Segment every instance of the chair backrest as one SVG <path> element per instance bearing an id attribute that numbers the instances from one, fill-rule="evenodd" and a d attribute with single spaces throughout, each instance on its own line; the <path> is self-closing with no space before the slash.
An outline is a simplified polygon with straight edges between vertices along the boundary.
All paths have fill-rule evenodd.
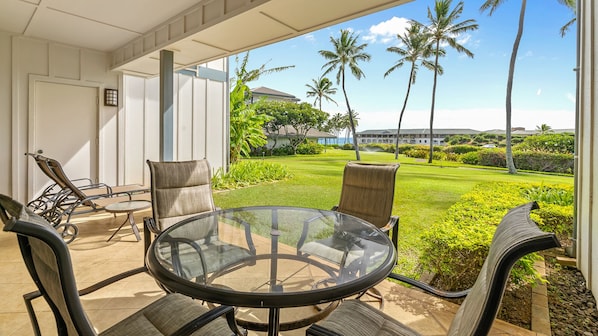
<path id="1" fill-rule="evenodd" d="M 211 182 L 211 170 L 207 159 L 202 160 L 166 162 L 147 161 L 150 170 L 151 180 L 151 191 L 153 216 L 158 230 L 161 231 L 186 218 L 205 212 L 216 210 L 213 200 Z"/>
<path id="2" fill-rule="evenodd" d="M 53 227 L 41 217 L 35 214 L 31 210 L 7 196 L 0 194 L 0 217 L 4 223 L 4 231 L 15 232 L 26 267 L 38 288 L 52 310 L 54 314 L 59 335 L 92 335 L 96 334 L 82 307 L 77 289 L 70 256 L 66 243 Z"/>
<path id="3" fill-rule="evenodd" d="M 48 162 L 48 158 L 39 154 L 28 153 L 24 153 L 29 156 L 33 157 L 37 165 L 43 173 L 61 188 L 65 188 L 66 187 L 62 181 L 57 177 L 49 166 L 47 160 Z"/>
<path id="4" fill-rule="evenodd" d="M 88 196 L 82 191 L 69 179 L 64 170 L 60 162 L 54 159 L 46 158 L 47 164 L 58 180 L 56 181 L 62 188 L 66 190 L 70 190 L 71 194 L 76 196 L 79 201 L 81 201 L 83 205 L 87 206 L 96 207 L 92 201 L 88 200 Z"/>
<path id="5" fill-rule="evenodd" d="M 340 202 L 335 210 L 344 213 L 358 217 L 367 221 L 380 228 L 387 224 L 392 214 L 394 195 L 396 174 L 399 164 L 383 164 L 348 162 L 344 169 Z"/>
<path id="6" fill-rule="evenodd" d="M 542 250 L 561 246 L 555 234 L 541 231 L 535 223 L 529 217 L 530 211 L 539 207 L 534 201 L 512 209 L 504 216 L 495 233 L 488 254 L 477 279 L 470 292 L 460 307 L 450 327 L 448 335 L 486 335 L 489 331 L 495 318 L 501 302 L 510 272 L 515 262 L 527 254 Z"/>

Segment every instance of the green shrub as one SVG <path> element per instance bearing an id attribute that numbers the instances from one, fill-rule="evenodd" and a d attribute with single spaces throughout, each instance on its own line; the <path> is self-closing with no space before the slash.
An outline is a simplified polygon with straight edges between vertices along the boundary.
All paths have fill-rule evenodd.
<path id="1" fill-rule="evenodd" d="M 342 145 L 342 149 L 345 150 L 354 150 L 354 145 L 350 143 L 346 143 Z"/>
<path id="2" fill-rule="evenodd" d="M 294 155 L 294 151 L 292 146 L 288 144 L 284 144 L 286 145 L 279 146 L 272 149 L 271 151 L 273 156 L 279 156 Z"/>
<path id="3" fill-rule="evenodd" d="M 360 149 L 367 151 L 374 152 L 383 152 L 394 153 L 394 148 L 396 147 L 392 144 L 374 143 L 369 143 L 364 145 L 360 145 Z"/>
<path id="4" fill-rule="evenodd" d="M 541 186 L 535 184 L 496 182 L 481 184 L 462 196 L 459 202 L 450 207 L 443 218 L 422 235 L 422 253 L 420 259 L 422 268 L 435 274 L 434 283 L 447 290 L 462 290 L 470 287 L 476 279 L 487 253 L 496 227 L 508 210 L 530 201 L 528 195 L 536 194 L 532 190 Z M 567 236 L 572 228 L 572 206 L 561 206 L 539 201 L 541 209 L 533 212 L 533 217 L 544 230 Z M 521 259 L 514 268 L 511 275 L 511 280 L 514 285 L 534 282 L 540 278 L 533 268 L 533 262 L 539 257 L 536 253 Z M 547 189 L 565 189 L 560 186 L 546 186 Z M 560 193 L 556 191 L 549 193 Z"/>
<path id="5" fill-rule="evenodd" d="M 505 150 L 501 149 L 483 149 L 478 152 L 479 156 L 479 165 L 485 166 L 496 167 L 506 167 L 506 159 Z"/>
<path id="6" fill-rule="evenodd" d="M 405 154 L 405 152 L 406 152 L 415 148 L 416 148 L 416 145 L 412 144 L 400 144 L 399 147 L 399 154 Z"/>
<path id="7" fill-rule="evenodd" d="M 404 154 L 408 157 L 422 159 L 428 158 L 429 152 L 429 151 L 425 149 L 420 149 L 414 148 L 404 152 Z"/>
<path id="8" fill-rule="evenodd" d="M 466 164 L 475 165 L 479 165 L 480 160 L 479 156 L 479 152 L 471 152 L 467 153 L 460 155 L 460 161 Z"/>
<path id="9" fill-rule="evenodd" d="M 297 150 L 296 153 L 299 154 L 319 154 L 323 152 L 324 150 L 324 146 L 315 142 L 311 141 L 305 141 L 307 142 L 301 144 L 297 146 Z"/>
<path id="10" fill-rule="evenodd" d="M 521 143 L 517 145 L 517 150 L 526 151 L 530 151 L 565 154 L 574 154 L 574 135 L 570 133 L 549 133 L 545 134 L 535 135 L 526 137 Z"/>
<path id="11" fill-rule="evenodd" d="M 444 148 L 444 152 L 447 153 L 463 154 L 471 152 L 476 152 L 480 150 L 480 147 L 476 146 L 468 145 L 455 145 L 451 146 L 448 146 Z"/>
<path id="12" fill-rule="evenodd" d="M 218 169 L 212 178 L 212 187 L 216 190 L 233 189 L 270 181 L 283 180 L 292 177 L 286 167 L 278 163 L 269 162 L 260 160 L 242 160 L 230 166 L 228 173 L 224 174 L 222 168 Z"/>
<path id="13" fill-rule="evenodd" d="M 513 159 L 516 167 L 519 169 L 536 171 L 572 174 L 574 167 L 574 161 L 573 154 L 554 153 L 544 152 L 518 151 L 513 152 Z"/>

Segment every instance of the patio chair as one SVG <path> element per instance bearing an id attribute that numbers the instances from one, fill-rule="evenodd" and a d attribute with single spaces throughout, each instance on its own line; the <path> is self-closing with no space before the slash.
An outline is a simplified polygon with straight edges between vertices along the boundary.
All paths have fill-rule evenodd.
<path id="1" fill-rule="evenodd" d="M 56 201 L 62 198 L 65 186 L 62 183 L 51 170 L 47 162 L 47 158 L 39 154 L 29 153 L 24 154 L 33 158 L 36 164 L 44 174 L 53 182 L 45 188 L 38 197 L 27 203 L 27 206 L 32 209 L 37 213 L 40 214 L 51 208 Z M 81 178 L 73 180 L 73 183 L 75 183 L 81 187 L 92 185 L 93 183 L 90 178 Z"/>
<path id="2" fill-rule="evenodd" d="M 147 161 L 150 170 L 151 182 L 152 217 L 144 218 L 144 230 L 145 252 L 149 247 L 152 233 L 156 235 L 174 224 L 191 217 L 203 213 L 217 210 L 214 204 L 211 185 L 211 170 L 207 159 L 189 161 L 161 162 Z M 187 258 L 194 260 L 194 262 L 187 261 L 181 262 L 187 268 L 177 270 L 189 277 L 195 277 L 197 281 L 205 281 L 208 274 L 244 260 L 250 260 L 255 254 L 255 248 L 251 237 L 250 226 L 246 223 L 242 223 L 247 244 L 247 248 L 238 246 L 221 241 L 218 235 L 218 222 L 214 221 L 211 225 L 200 232 L 189 232 L 184 239 L 189 243 L 177 247 L 180 260 Z M 196 250 L 192 242 L 199 240 L 210 241 L 209 248 L 202 250 Z M 164 247 L 164 253 L 170 253 L 170 247 Z M 214 263 L 205 264 L 208 260 Z"/>
<path id="3" fill-rule="evenodd" d="M 426 284 L 391 272 L 389 278 L 405 282 L 437 296 L 448 298 L 466 297 L 454 317 L 449 328 L 448 335 L 468 336 L 488 334 L 496 316 L 502 299 L 510 272 L 514 264 L 522 257 L 530 253 L 561 246 L 555 234 L 541 231 L 529 216 L 530 212 L 538 207 L 534 201 L 510 210 L 503 218 L 497 228 L 490 246 L 488 255 L 474 284 L 469 290 L 458 292 L 445 292 L 434 288 Z M 324 320 L 312 326 L 306 331 L 306 335 L 322 336 L 355 335 L 367 336 L 382 335 L 419 335 L 417 332 L 382 312 L 363 302 L 356 300 L 346 300 Z"/>
<path id="4" fill-rule="evenodd" d="M 78 227 L 70 222 L 72 215 L 101 211 L 107 205 L 119 202 L 131 200 L 150 200 L 149 189 L 141 185 L 136 184 L 111 187 L 105 184 L 94 184 L 81 187 L 77 186 L 66 174 L 61 164 L 57 160 L 50 158 L 45 158 L 45 162 L 56 179 L 56 183 L 62 188 L 61 196 L 56 200 L 51 208 L 44 211 L 40 215 L 53 224 L 62 235 L 65 240 L 69 243 L 78 235 Z M 63 216 L 66 216 L 66 223 L 62 224 Z"/>
<path id="5" fill-rule="evenodd" d="M 340 201 L 338 205 L 333 207 L 332 210 L 351 215 L 370 222 L 388 235 L 392 231 L 391 239 L 396 249 L 397 245 L 399 216 L 392 216 L 396 174 L 400 164 L 381 164 L 354 162 L 348 162 L 344 169 Z M 298 254 L 318 256 L 339 265 L 341 272 L 346 271 L 353 272 L 359 269 L 358 265 L 360 257 L 364 256 L 364 251 L 334 249 L 330 246 L 346 246 L 346 244 L 334 244 L 334 239 L 345 239 L 347 235 L 335 235 L 325 241 L 319 240 L 307 241 L 310 224 L 318 218 L 314 218 L 305 222 L 301 238 L 298 243 Z M 367 293 L 380 301 L 381 306 L 383 306 L 383 300 L 380 292 L 373 288 Z M 361 242 L 367 245 L 366 241 Z"/>
<path id="6" fill-rule="evenodd" d="M 40 335 L 39 325 L 31 303 L 33 299 L 43 296 L 50 307 L 54 316 L 58 335 L 98 335 L 84 311 L 79 296 L 88 294 L 124 278 L 146 271 L 144 267 L 114 276 L 88 288 L 78 291 L 73 271 L 69 249 L 63 240 L 49 223 L 26 207 L 7 196 L 0 194 L 0 218 L 4 224 L 4 231 L 16 233 L 22 256 L 29 272 L 39 291 L 25 294 L 24 297 L 35 335 Z M 235 324 L 233 307 L 223 306 L 210 310 L 191 299 L 179 294 L 168 294 L 99 334 L 100 335 L 206 335 L 243 335 Z M 220 317 L 226 315 L 226 320 Z"/>

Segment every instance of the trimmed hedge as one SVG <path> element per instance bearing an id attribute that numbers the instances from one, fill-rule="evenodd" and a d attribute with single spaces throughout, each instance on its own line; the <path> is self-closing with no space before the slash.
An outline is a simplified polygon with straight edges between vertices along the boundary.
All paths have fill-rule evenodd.
<path id="1" fill-rule="evenodd" d="M 422 253 L 420 259 L 422 268 L 435 274 L 434 284 L 446 290 L 461 290 L 471 287 L 475 281 L 488 251 L 496 227 L 502 218 L 510 209 L 533 200 L 539 202 L 540 210 L 534 211 L 532 218 L 545 231 L 555 232 L 560 237 L 566 237 L 571 234 L 573 219 L 573 207 L 550 204 L 542 200 L 541 193 L 531 193 L 526 191 L 540 187 L 536 184 L 496 182 L 480 184 L 470 192 L 462 196 L 459 202 L 449 208 L 445 216 L 422 235 Z M 538 258 L 538 254 L 531 254 L 519 261 L 512 271 L 511 280 L 513 284 L 534 283 L 539 277 L 533 266 L 533 262 Z M 572 193 L 570 186 L 544 186 L 545 190 L 561 190 Z"/>
<path id="2" fill-rule="evenodd" d="M 515 166 L 519 169 L 536 171 L 549 172 L 572 174 L 574 169 L 574 159 L 573 154 L 550 153 L 546 152 L 515 151 L 513 154 L 513 159 Z"/>

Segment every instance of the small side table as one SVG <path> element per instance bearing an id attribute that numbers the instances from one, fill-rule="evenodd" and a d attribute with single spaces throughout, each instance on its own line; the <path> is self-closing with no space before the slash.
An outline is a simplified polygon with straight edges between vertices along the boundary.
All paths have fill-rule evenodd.
<path id="1" fill-rule="evenodd" d="M 107 242 L 111 240 L 120 229 L 128 222 L 129 222 L 136 237 L 137 241 L 141 240 L 140 234 L 134 219 L 134 212 L 145 209 L 151 207 L 151 202 L 142 200 L 134 200 L 128 201 L 119 202 L 107 205 L 104 209 L 108 212 L 116 214 L 117 213 L 127 213 L 127 218 L 110 237 Z"/>

